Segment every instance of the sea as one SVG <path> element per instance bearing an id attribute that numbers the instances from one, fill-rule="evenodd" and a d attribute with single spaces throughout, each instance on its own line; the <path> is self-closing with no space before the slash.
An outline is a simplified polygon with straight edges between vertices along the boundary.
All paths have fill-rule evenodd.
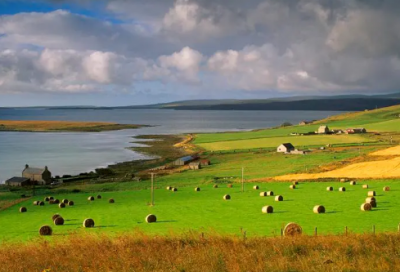
<path id="1" fill-rule="evenodd" d="M 151 126 L 138 129 L 102 132 L 15 132 L 0 132 L 0 183 L 14 176 L 20 176 L 24 166 L 28 164 L 33 167 L 42 167 L 47 166 L 53 175 L 77 174 L 120 162 L 143 159 L 150 159 L 149 156 L 130 150 L 129 147 L 144 146 L 134 137 L 140 135 L 194 133 L 240 131 L 274 127 L 286 122 L 296 124 L 303 120 L 311 120 L 324 118 L 342 113 L 337 111 L 202 111 L 154 109 L 58 109 L 32 108 L 18 108 L 10 109 L 0 108 L 0 120 L 55 120 L 78 121 L 96 121 L 113 122 L 123 124 L 142 124 Z"/>

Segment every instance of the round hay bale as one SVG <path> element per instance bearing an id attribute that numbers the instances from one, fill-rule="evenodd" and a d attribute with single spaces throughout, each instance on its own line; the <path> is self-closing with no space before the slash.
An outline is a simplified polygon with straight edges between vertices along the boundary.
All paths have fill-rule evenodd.
<path id="1" fill-rule="evenodd" d="M 267 196 L 274 196 L 274 192 L 272 191 L 268 191 L 267 194 Z"/>
<path id="2" fill-rule="evenodd" d="M 55 204 L 54 201 L 55 200 L 50 200 L 49 203 L 49 204 L 53 205 L 51 204 Z"/>
<path id="3" fill-rule="evenodd" d="M 228 194 L 227 194 L 223 196 L 223 199 L 226 200 L 230 200 L 231 198 L 232 197 Z"/>
<path id="4" fill-rule="evenodd" d="M 383 186 L 383 191 L 390 191 L 390 187 L 386 186 L 384 188 Z"/>
<path id="5" fill-rule="evenodd" d="M 65 204 L 68 204 L 69 200 L 68 202 L 68 199 L 63 199 L 61 202 Z"/>
<path id="6" fill-rule="evenodd" d="M 145 219 L 147 223 L 155 223 L 157 220 L 156 216 L 152 214 L 150 214 L 145 218 L 147 219 Z"/>
<path id="7" fill-rule="evenodd" d="M 60 203 L 59 206 L 59 208 L 65 208 L 67 206 L 63 203 Z"/>
<path id="8" fill-rule="evenodd" d="M 318 206 L 314 206 L 313 211 L 313 212 L 318 214 L 323 213 L 325 213 L 325 207 L 320 205 L 316 205 Z"/>
<path id="9" fill-rule="evenodd" d="M 178 189 L 174 187 L 175 188 L 172 188 L 173 193 L 174 192 L 177 192 L 178 190 Z"/>
<path id="10" fill-rule="evenodd" d="M 55 199 L 54 202 L 54 204 L 59 204 L 60 202 L 60 200 L 59 199 Z"/>
<path id="11" fill-rule="evenodd" d="M 171 186 L 167 186 L 166 189 L 167 190 L 171 190 L 173 188 Z"/>
<path id="12" fill-rule="evenodd" d="M 353 186 L 356 185 L 356 181 L 351 181 L 350 184 L 351 185 Z"/>
<path id="13" fill-rule="evenodd" d="M 200 191 L 200 189 L 201 188 L 197 187 L 194 189 L 196 192 Z"/>
<path id="14" fill-rule="evenodd" d="M 375 208 L 377 207 L 377 203 L 375 198 L 373 197 L 368 197 L 365 202 L 371 204 L 372 207 Z"/>
<path id="15" fill-rule="evenodd" d="M 74 206 L 74 202 L 70 200 L 68 203 L 69 206 Z"/>
<path id="16" fill-rule="evenodd" d="M 94 220 L 89 218 L 87 219 L 85 219 L 83 223 L 83 226 L 86 228 L 93 228 L 95 225 Z"/>
<path id="17" fill-rule="evenodd" d="M 90 201 L 94 201 L 94 197 L 93 196 L 89 196 L 88 199 Z"/>
<path id="18" fill-rule="evenodd" d="M 39 234 L 42 236 L 51 236 L 52 234 L 52 228 L 50 226 L 46 225 L 42 226 L 39 230 Z"/>
<path id="19" fill-rule="evenodd" d="M 50 196 L 49 195 L 49 200 L 54 200 L 54 197 Z"/>
<path id="20" fill-rule="evenodd" d="M 97 199 L 101 199 L 103 197 L 101 195 L 97 195 Z"/>
<path id="21" fill-rule="evenodd" d="M 365 184 L 361 187 L 364 189 L 368 189 L 370 187 L 366 184 Z"/>
<path id="22" fill-rule="evenodd" d="M 341 187 L 340 186 L 339 191 L 344 192 L 346 191 L 346 188 L 345 187 Z"/>
<path id="23" fill-rule="evenodd" d="M 254 190 L 258 190 L 260 188 L 258 187 L 260 186 L 257 185 L 253 186 L 253 188 Z"/>
<path id="24" fill-rule="evenodd" d="M 45 197 L 44 200 L 45 201 L 47 202 L 51 200 L 50 199 L 49 197 Z"/>
<path id="25" fill-rule="evenodd" d="M 115 203 L 115 200 L 111 198 L 110 200 L 109 198 L 109 203 L 112 203 L 110 204 Z"/>
<path id="26" fill-rule="evenodd" d="M 300 183 L 297 181 L 293 181 L 292 185 L 293 184 L 294 185 L 298 185 Z"/>
<path id="27" fill-rule="evenodd" d="M 234 186 L 232 184 L 228 184 L 227 186 L 228 188 L 232 188 Z"/>
<path id="28" fill-rule="evenodd" d="M 371 211 L 372 209 L 372 205 L 369 203 L 363 203 L 361 206 L 361 210 L 364 211 Z"/>
<path id="29" fill-rule="evenodd" d="M 290 189 L 296 189 L 296 187 L 293 183 L 291 186 L 290 184 Z"/>
<path id="30" fill-rule="evenodd" d="M 368 191 L 368 197 L 371 197 L 376 196 L 376 192 L 374 191 Z"/>
<path id="31" fill-rule="evenodd" d="M 55 217 L 54 221 L 53 221 L 55 225 L 64 225 L 64 219 L 60 216 L 56 218 Z"/>
<path id="32" fill-rule="evenodd" d="M 22 213 L 27 212 L 27 208 L 25 207 L 20 207 L 19 211 Z"/>
<path id="33" fill-rule="evenodd" d="M 52 216 L 52 221 L 53 221 L 57 218 L 62 216 L 59 214 L 55 214 Z"/>
<path id="34" fill-rule="evenodd" d="M 339 180 L 341 181 L 339 182 L 343 183 L 347 182 L 347 179 L 343 179 L 345 178 Z"/>
<path id="35" fill-rule="evenodd" d="M 330 187 L 330 186 L 325 189 L 328 191 L 333 191 L 333 187 Z"/>
<path id="36" fill-rule="evenodd" d="M 44 206 L 46 204 L 42 201 L 41 202 L 40 200 L 38 205 L 40 206 Z"/>
<path id="37" fill-rule="evenodd" d="M 267 192 L 260 192 L 260 196 L 263 197 L 267 196 Z"/>
<path id="38" fill-rule="evenodd" d="M 285 227 L 283 231 L 284 235 L 284 236 L 288 236 L 292 237 L 293 236 L 297 236 L 302 234 L 302 230 L 301 226 L 295 223 L 288 223 Z"/>
<path id="39" fill-rule="evenodd" d="M 218 186 L 219 185 L 215 184 L 214 183 L 213 188 L 218 188 Z"/>
<path id="40" fill-rule="evenodd" d="M 38 205 L 39 203 L 39 201 L 35 201 L 34 200 L 33 205 Z"/>
<path id="41" fill-rule="evenodd" d="M 275 198 L 275 202 L 276 201 L 278 202 L 283 201 L 283 196 L 279 195 L 278 194 Z"/>
<path id="42" fill-rule="evenodd" d="M 273 213 L 273 207 L 271 206 L 264 206 L 262 209 L 262 213 L 268 213 L 266 214 L 270 213 Z"/>

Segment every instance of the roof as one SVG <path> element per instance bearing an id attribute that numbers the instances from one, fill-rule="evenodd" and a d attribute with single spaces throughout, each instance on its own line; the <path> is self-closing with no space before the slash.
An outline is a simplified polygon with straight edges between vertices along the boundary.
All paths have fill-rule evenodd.
<path id="1" fill-rule="evenodd" d="M 178 159 L 178 160 L 186 162 L 191 161 L 194 159 L 192 156 L 186 156 L 184 157 Z"/>
<path id="2" fill-rule="evenodd" d="M 5 182 L 8 183 L 21 183 L 31 180 L 28 178 L 18 177 L 14 177 L 9 179 Z"/>
<path id="3" fill-rule="evenodd" d="M 25 168 L 23 172 L 28 174 L 39 175 L 43 174 L 45 171 L 45 169 L 43 168 L 34 168 L 28 167 L 30 168 Z"/>
<path id="4" fill-rule="evenodd" d="M 289 149 L 292 149 L 293 148 L 294 150 L 294 146 L 290 143 L 283 143 L 282 145 Z"/>

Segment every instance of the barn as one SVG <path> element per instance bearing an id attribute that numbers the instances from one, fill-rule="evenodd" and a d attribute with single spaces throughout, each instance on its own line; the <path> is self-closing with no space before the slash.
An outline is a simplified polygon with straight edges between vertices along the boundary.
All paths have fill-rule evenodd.
<path id="1" fill-rule="evenodd" d="M 9 186 L 14 186 L 18 187 L 30 185 L 30 179 L 28 178 L 18 177 L 14 177 L 5 181 L 5 184 Z"/>
<path id="2" fill-rule="evenodd" d="M 51 182 L 51 173 L 46 165 L 45 168 L 33 168 L 28 165 L 27 164 L 22 172 L 22 177 L 30 179 L 31 181 L 36 183 L 40 185 L 44 185 L 52 183 Z"/>
<path id="3" fill-rule="evenodd" d="M 186 156 L 181 158 L 180 158 L 175 161 L 174 160 L 174 165 L 179 166 L 183 166 L 188 164 L 197 158 L 193 157 L 194 156 Z"/>
<path id="4" fill-rule="evenodd" d="M 295 147 L 290 143 L 284 143 L 279 146 L 278 145 L 277 152 L 283 153 L 287 153 L 291 152 L 295 150 Z"/>
<path id="5" fill-rule="evenodd" d="M 320 126 L 318 129 L 317 133 L 320 134 L 329 134 L 330 132 L 330 131 L 328 126 Z"/>
<path id="6" fill-rule="evenodd" d="M 197 170 L 201 169 L 201 165 L 200 162 L 193 162 L 189 163 L 189 169 L 193 170 Z"/>

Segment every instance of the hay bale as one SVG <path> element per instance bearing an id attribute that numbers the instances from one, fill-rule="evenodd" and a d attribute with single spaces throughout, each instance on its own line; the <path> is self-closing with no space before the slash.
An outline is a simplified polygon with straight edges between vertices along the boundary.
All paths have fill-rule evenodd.
<path id="1" fill-rule="evenodd" d="M 267 196 L 274 196 L 274 192 L 272 191 L 268 191 L 267 194 Z"/>
<path id="2" fill-rule="evenodd" d="M 390 191 L 390 187 L 386 186 L 384 188 L 383 186 L 383 191 Z"/>
<path id="3" fill-rule="evenodd" d="M 228 188 L 232 188 L 234 186 L 232 184 L 228 184 L 227 186 Z"/>
<path id="4" fill-rule="evenodd" d="M 38 205 L 39 203 L 39 201 L 33 201 L 33 205 Z"/>
<path id="5" fill-rule="evenodd" d="M 55 214 L 52 216 L 52 221 L 53 221 L 57 218 L 62 216 L 59 214 Z"/>
<path id="6" fill-rule="evenodd" d="M 44 206 L 46 204 L 42 201 L 41 202 L 40 200 L 38 205 L 40 206 Z"/>
<path id="7" fill-rule="evenodd" d="M 290 184 L 290 189 L 296 189 L 296 187 L 293 183 L 291 186 Z"/>
<path id="8" fill-rule="evenodd" d="M 110 200 L 109 198 L 109 203 L 112 203 L 110 204 L 115 203 L 115 200 L 111 198 Z"/>
<path id="9" fill-rule="evenodd" d="M 372 209 L 372 205 L 369 203 L 363 203 L 361 206 L 361 210 L 364 211 L 371 211 Z"/>
<path id="10" fill-rule="evenodd" d="M 103 197 L 101 195 L 97 195 L 97 199 L 101 199 Z"/>
<path id="11" fill-rule="evenodd" d="M 147 219 L 145 219 L 147 223 L 155 223 L 157 220 L 156 216 L 152 214 L 150 214 L 145 218 Z"/>
<path id="12" fill-rule="evenodd" d="M 60 216 L 56 218 L 55 217 L 54 221 L 53 221 L 55 225 L 64 225 L 64 219 Z"/>
<path id="13" fill-rule="evenodd" d="M 95 225 L 94 220 L 89 218 L 87 219 L 85 219 L 83 223 L 83 226 L 86 228 L 93 228 Z"/>
<path id="14" fill-rule="evenodd" d="M 55 204 L 54 201 L 55 200 L 50 200 L 49 203 L 49 204 L 53 205 L 51 204 Z"/>
<path id="15" fill-rule="evenodd" d="M 68 203 L 69 206 L 74 206 L 74 202 L 70 200 Z"/>
<path id="16" fill-rule="evenodd" d="M 346 191 L 346 188 L 345 187 L 341 187 L 340 186 L 339 191 L 344 192 Z"/>
<path id="17" fill-rule="evenodd" d="M 59 208 L 65 208 L 67 206 L 63 203 L 60 203 L 59 206 Z"/>
<path id="18" fill-rule="evenodd" d="M 260 192 L 260 196 L 263 197 L 267 196 L 267 192 Z"/>
<path id="19" fill-rule="evenodd" d="M 49 195 L 49 200 L 54 200 L 54 197 L 50 196 Z"/>
<path id="20" fill-rule="evenodd" d="M 260 186 L 257 185 L 253 186 L 253 188 L 254 190 L 258 190 L 260 188 L 258 187 Z"/>
<path id="21" fill-rule="evenodd" d="M 375 198 L 376 197 L 368 197 L 365 202 L 371 204 L 372 207 L 375 208 L 377 207 L 377 202 Z"/>
<path id="22" fill-rule="evenodd" d="M 49 202 L 50 200 L 50 198 L 49 197 L 45 197 L 44 200 L 44 201 Z"/>
<path id="23" fill-rule="evenodd" d="M 93 196 L 89 196 L 88 199 L 90 201 L 94 201 L 94 197 Z"/>
<path id="24" fill-rule="evenodd" d="M 173 188 L 171 186 L 167 186 L 166 189 L 167 190 L 171 190 Z"/>
<path id="25" fill-rule="evenodd" d="M 343 183 L 347 182 L 347 179 L 344 178 L 339 180 L 341 181 L 339 182 Z"/>
<path id="26" fill-rule="evenodd" d="M 197 187 L 195 189 L 196 192 L 200 191 L 200 189 L 201 188 Z"/>
<path id="27" fill-rule="evenodd" d="M 226 200 L 230 200 L 231 198 L 232 197 L 228 194 L 227 194 L 223 196 L 223 199 Z"/>
<path id="28" fill-rule="evenodd" d="M 325 213 L 325 207 L 321 205 L 316 205 L 318 206 L 314 206 L 313 211 L 313 212 L 318 214 L 323 213 Z"/>
<path id="29" fill-rule="evenodd" d="M 325 189 L 328 191 L 333 191 L 333 187 L 330 187 L 330 186 Z"/>
<path id="30" fill-rule="evenodd" d="M 262 209 L 262 213 L 268 213 L 266 214 L 270 213 L 273 213 L 273 207 L 271 206 L 264 206 Z"/>
<path id="31" fill-rule="evenodd" d="M 374 191 L 368 191 L 368 197 L 371 197 L 376 196 L 376 192 Z"/>
<path id="32" fill-rule="evenodd" d="M 361 187 L 364 189 L 368 189 L 370 187 L 366 184 L 365 184 Z"/>
<path id="33" fill-rule="evenodd" d="M 53 199 L 54 204 L 59 204 L 60 202 L 60 200 L 59 199 L 55 199 L 54 201 Z"/>
<path id="34" fill-rule="evenodd" d="M 356 185 L 356 181 L 351 181 L 350 184 L 351 185 L 353 186 Z"/>
<path id="35" fill-rule="evenodd" d="M 178 190 L 178 189 L 174 187 L 171 189 L 173 192 L 177 192 Z"/>
<path id="36" fill-rule="evenodd" d="M 215 184 L 214 183 L 213 188 L 218 188 L 218 186 L 219 185 Z"/>
<path id="37" fill-rule="evenodd" d="M 25 207 L 20 207 L 19 211 L 22 213 L 27 212 L 27 208 Z"/>
<path id="38" fill-rule="evenodd" d="M 42 236 L 51 236 L 52 234 L 52 228 L 50 226 L 46 225 L 42 226 L 39 230 L 39 234 Z"/>
<path id="39" fill-rule="evenodd" d="M 300 183 L 297 181 L 293 181 L 292 185 L 293 184 L 294 185 L 298 185 Z"/>
<path id="40" fill-rule="evenodd" d="M 276 201 L 278 202 L 283 201 L 283 196 L 279 195 L 278 194 L 275 198 L 275 202 Z"/>
<path id="41" fill-rule="evenodd" d="M 285 227 L 283 231 L 284 236 L 291 236 L 289 237 L 297 236 L 302 234 L 302 230 L 301 226 L 295 223 L 288 223 Z"/>
<path id="42" fill-rule="evenodd" d="M 68 202 L 68 199 L 63 199 L 61 202 L 65 204 L 68 204 L 69 200 Z"/>

